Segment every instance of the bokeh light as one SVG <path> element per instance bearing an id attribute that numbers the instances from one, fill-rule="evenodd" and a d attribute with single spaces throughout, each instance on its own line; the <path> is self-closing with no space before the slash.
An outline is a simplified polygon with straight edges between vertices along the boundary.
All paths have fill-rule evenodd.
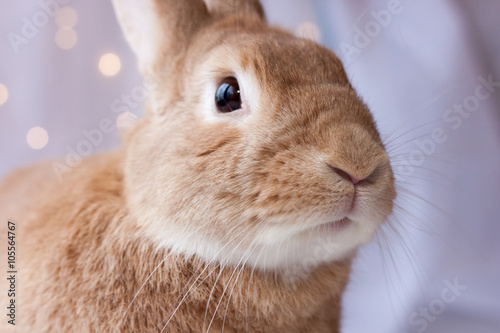
<path id="1" fill-rule="evenodd" d="M 66 6 L 59 9 L 56 14 L 55 19 L 56 24 L 61 28 L 71 28 L 75 26 L 77 24 L 78 20 L 78 16 L 76 11 L 73 7 Z"/>
<path id="2" fill-rule="evenodd" d="M 8 91 L 6 86 L 0 83 L 0 105 L 2 105 L 7 101 L 8 97 Z"/>
<path id="3" fill-rule="evenodd" d="M 59 47 L 64 50 L 68 50 L 72 48 L 76 45 L 77 41 L 77 35 L 75 31 L 71 28 L 68 28 L 64 27 L 66 28 L 61 28 L 57 30 L 55 38 L 55 41 L 58 46 Z"/>
<path id="4" fill-rule="evenodd" d="M 111 53 L 108 53 L 100 57 L 99 64 L 99 69 L 103 75 L 108 76 L 113 76 L 117 74 L 120 70 L 121 68 L 121 62 L 119 57 L 115 54 Z"/>
<path id="5" fill-rule="evenodd" d="M 311 40 L 316 42 L 319 41 L 320 37 L 320 31 L 318 27 L 318 26 L 311 22 L 304 22 L 298 26 L 296 30 L 296 35 L 299 37 Z"/>
<path id="6" fill-rule="evenodd" d="M 31 148 L 39 150 L 39 149 L 43 149 L 47 144 L 49 140 L 48 134 L 46 130 L 40 127 L 34 127 L 29 130 L 27 134 L 26 140 L 28 144 Z"/>

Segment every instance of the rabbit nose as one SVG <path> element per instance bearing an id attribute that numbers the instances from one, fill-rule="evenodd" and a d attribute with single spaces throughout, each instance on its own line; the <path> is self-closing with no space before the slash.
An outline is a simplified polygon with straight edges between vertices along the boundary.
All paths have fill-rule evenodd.
<path id="1" fill-rule="evenodd" d="M 331 166 L 332 165 L 328 164 L 331 170 L 343 178 L 355 185 L 359 184 L 363 179 L 357 179 L 347 172 L 339 168 Z"/>

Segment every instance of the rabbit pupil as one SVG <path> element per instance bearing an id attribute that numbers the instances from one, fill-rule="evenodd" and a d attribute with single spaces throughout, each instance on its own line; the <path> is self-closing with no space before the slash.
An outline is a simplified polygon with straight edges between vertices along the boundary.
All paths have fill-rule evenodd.
<path id="1" fill-rule="evenodd" d="M 241 108 L 241 98 L 239 85 L 237 79 L 233 77 L 229 77 L 224 79 L 217 90 L 216 95 L 216 103 L 217 107 L 220 112 L 227 113 L 232 112 Z"/>

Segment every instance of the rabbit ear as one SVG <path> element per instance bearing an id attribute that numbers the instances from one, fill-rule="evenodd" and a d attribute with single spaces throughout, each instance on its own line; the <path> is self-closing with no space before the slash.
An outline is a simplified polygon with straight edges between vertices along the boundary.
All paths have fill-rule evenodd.
<path id="1" fill-rule="evenodd" d="M 259 0 L 204 0 L 207 6 L 210 13 L 216 15 L 224 16 L 228 14 L 239 13 L 249 13 L 251 12 L 257 14 L 260 18 L 265 19 L 265 16 L 263 8 Z"/>
<path id="2" fill-rule="evenodd" d="M 163 61 L 173 62 L 174 58 L 179 56 L 187 45 L 191 35 L 198 30 L 209 16 L 205 3 L 201 0 L 112 0 L 117 17 L 127 40 L 138 57 L 140 69 L 143 73 L 151 67 L 155 66 L 157 59 L 161 55 Z"/>

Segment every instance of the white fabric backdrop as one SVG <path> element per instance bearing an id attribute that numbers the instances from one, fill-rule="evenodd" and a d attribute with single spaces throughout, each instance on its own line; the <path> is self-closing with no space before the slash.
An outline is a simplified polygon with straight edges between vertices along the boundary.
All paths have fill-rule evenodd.
<path id="1" fill-rule="evenodd" d="M 387 229 L 361 251 L 345 299 L 344 333 L 369 332 L 412 332 L 499 333 L 500 326 L 500 86 L 485 88 L 478 77 L 500 82 L 499 1 L 403 0 L 358 1 L 322 0 L 266 0 L 265 5 L 270 21 L 282 25 L 319 41 L 339 54 L 354 85 L 372 109 L 383 135 L 388 135 L 388 145 L 399 181 L 398 208 L 390 222 L 397 226 L 398 234 Z M 46 158 L 67 155 L 69 150 L 76 150 L 86 138 L 84 132 L 97 128 L 104 118 L 117 119 L 116 105 L 140 117 L 143 111 L 137 92 L 142 83 L 135 66 L 135 59 L 122 37 L 109 1 L 86 1 L 56 0 L 76 10 L 78 21 L 72 28 L 78 39 L 70 50 L 63 50 L 54 42 L 59 26 L 51 16 L 44 24 L 41 5 L 36 1 L 2 1 L 0 15 L 0 83 L 8 89 L 8 98 L 0 107 L 0 177 L 16 167 Z M 98 70 L 99 58 L 109 51 L 119 56 L 122 68 L 116 76 L 106 77 Z M 34 127 L 42 127 L 48 134 L 48 143 L 41 149 L 32 149 L 27 141 L 28 131 Z M 89 150 L 96 152 L 115 148 L 119 143 L 119 130 L 107 134 Z M 10 41 L 14 34 L 24 38 L 16 53 Z M 476 89 L 486 97 L 474 106 Z M 38 24 L 34 32 L 25 27 L 27 21 Z M 35 145 L 44 139 L 35 136 L 30 142 Z M 462 113 L 455 112 L 465 103 Z M 450 288 L 453 283 L 463 287 Z"/>

